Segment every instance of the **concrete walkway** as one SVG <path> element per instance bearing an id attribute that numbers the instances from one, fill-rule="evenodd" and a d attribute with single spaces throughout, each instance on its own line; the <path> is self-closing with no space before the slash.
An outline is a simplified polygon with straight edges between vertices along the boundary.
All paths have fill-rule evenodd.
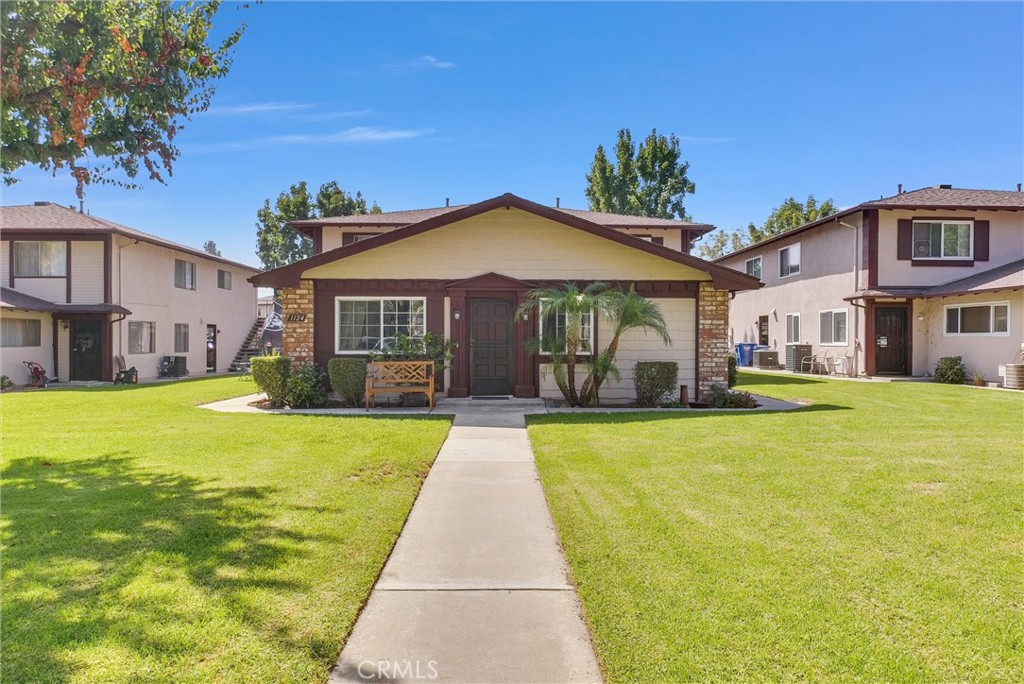
<path id="1" fill-rule="evenodd" d="M 330 677 L 330 683 L 423 681 L 475 683 L 521 682 L 526 683 L 600 682 L 601 675 L 557 539 L 528 443 L 523 407 L 491 405 L 459 411 L 393 551 Z"/>

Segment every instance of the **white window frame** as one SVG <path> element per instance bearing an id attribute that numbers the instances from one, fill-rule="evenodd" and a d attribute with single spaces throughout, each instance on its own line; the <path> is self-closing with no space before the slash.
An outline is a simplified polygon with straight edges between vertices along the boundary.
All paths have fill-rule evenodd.
<path id="1" fill-rule="evenodd" d="M 174 284 L 175 288 L 195 291 L 197 288 L 197 266 L 195 262 L 179 259 L 175 259 L 174 272 Z M 178 285 L 178 264 L 180 263 L 185 265 L 183 281 L 182 285 Z"/>
<path id="2" fill-rule="evenodd" d="M 584 320 L 583 327 L 585 331 L 587 328 L 585 321 L 586 317 L 590 317 L 589 334 L 581 340 L 580 348 L 577 352 L 577 356 L 591 356 L 595 344 L 596 324 L 595 311 L 583 312 Z M 551 353 L 544 350 L 543 334 L 544 330 L 544 323 L 547 317 L 544 314 L 545 302 L 551 301 L 543 299 L 540 302 L 540 306 L 538 314 L 538 341 L 540 342 L 541 354 L 547 356 Z M 565 316 L 564 312 L 556 311 L 552 315 L 556 317 L 560 315 Z M 567 347 L 562 350 L 563 354 L 567 351 Z M 584 340 L 588 349 L 584 349 Z"/>
<path id="3" fill-rule="evenodd" d="M 14 329 L 0 330 L 0 348 L 42 348 L 42 323 L 41 319 L 8 318 L 4 317 L 0 322 L 0 328 L 20 328 L 16 333 Z M 4 339 L 18 337 L 18 343 L 6 344 Z"/>
<path id="4" fill-rule="evenodd" d="M 779 249 L 778 252 L 779 276 L 780 279 L 792 277 L 800 275 L 802 270 L 802 256 L 801 243 L 798 242 Z M 782 252 L 789 251 L 791 255 L 794 247 L 797 253 L 796 270 L 792 270 L 792 259 L 790 259 L 790 272 L 785 274 L 782 271 Z"/>
<path id="5" fill-rule="evenodd" d="M 800 344 L 800 337 L 802 332 L 801 327 L 801 313 L 788 313 L 785 315 L 786 319 L 786 345 Z M 797 339 L 793 340 L 790 339 L 791 326 L 789 321 L 794 318 L 796 322 Z"/>
<path id="6" fill-rule="evenodd" d="M 128 342 L 129 354 L 154 354 L 156 349 L 156 326 L 154 321 L 128 321 Z M 149 350 L 136 351 L 132 344 L 132 326 L 142 326 L 149 329 Z"/>
<path id="7" fill-rule="evenodd" d="M 940 260 L 965 261 L 974 259 L 974 240 L 975 236 L 974 221 L 966 219 L 961 220 L 953 219 L 949 220 L 912 220 L 911 234 L 912 250 L 912 260 L 923 261 Z M 945 229 L 946 225 L 967 225 L 970 231 L 969 252 L 968 256 L 944 256 Z M 940 224 L 940 256 L 916 256 L 916 229 L 919 224 Z"/>
<path id="8" fill-rule="evenodd" d="M 745 273 L 759 279 L 763 278 L 763 264 L 761 255 L 745 261 Z M 750 265 L 756 261 L 757 263 L 757 268 L 758 272 L 756 275 L 751 272 Z"/>
<path id="9" fill-rule="evenodd" d="M 1009 337 L 1011 328 L 1010 315 L 1010 301 L 999 301 L 997 302 L 966 303 L 944 306 L 942 320 L 943 337 Z M 948 332 L 948 311 L 952 309 L 975 308 L 988 307 L 990 332 L 980 333 Z M 1007 331 L 995 332 L 995 307 L 1006 307 L 1007 315 Z M 958 315 L 958 328 L 963 318 Z"/>
<path id="10" fill-rule="evenodd" d="M 217 284 L 219 289 L 228 290 L 232 290 L 232 272 L 225 269 L 217 269 Z"/>
<path id="11" fill-rule="evenodd" d="M 849 347 L 849 312 L 847 308 L 838 308 L 840 309 L 824 310 L 819 311 L 819 345 L 827 347 Z M 825 342 L 821 337 L 822 317 L 826 315 L 830 315 L 830 329 L 833 339 L 831 342 Z M 845 324 L 843 330 L 845 337 L 842 341 L 835 340 L 835 334 L 836 330 L 835 321 L 836 314 L 842 314 L 845 320 Z"/>
<path id="12" fill-rule="evenodd" d="M 67 241 L 55 240 L 47 241 L 14 241 L 12 247 L 14 259 L 13 276 L 17 278 L 67 278 Z M 39 273 L 33 274 L 19 271 L 20 260 L 18 252 L 24 245 L 38 245 L 38 269 Z M 49 273 L 43 273 L 42 245 L 57 245 L 63 253 L 63 259 L 60 259 L 52 264 L 56 270 Z"/>
<path id="13" fill-rule="evenodd" d="M 384 301 L 400 301 L 421 302 L 423 306 L 423 330 L 424 336 L 428 330 L 427 325 L 427 302 L 425 297 L 382 296 L 378 297 L 340 297 L 335 297 L 334 314 L 334 354 L 339 355 L 362 356 L 369 354 L 373 350 L 340 350 L 340 304 L 345 301 L 351 301 L 374 302 L 378 303 L 381 309 L 380 322 L 380 336 L 378 340 L 383 339 L 383 320 L 384 316 L 383 305 Z"/>

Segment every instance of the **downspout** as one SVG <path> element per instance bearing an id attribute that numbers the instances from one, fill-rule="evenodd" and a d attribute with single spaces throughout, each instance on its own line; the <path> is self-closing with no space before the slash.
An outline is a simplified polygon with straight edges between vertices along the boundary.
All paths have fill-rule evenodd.
<path id="1" fill-rule="evenodd" d="M 860 242 L 860 227 L 846 223 L 837 217 L 835 222 L 842 226 L 854 229 L 854 258 L 853 262 L 854 288 L 854 293 L 859 292 L 859 264 Z M 859 328 L 860 316 L 855 314 L 854 319 L 853 333 L 854 335 L 854 349 L 852 375 L 855 377 L 859 377 L 858 366 L 858 348 L 861 347 L 859 336 Z M 866 307 L 857 304 L 852 300 L 851 304 L 855 309 L 859 308 L 866 311 Z"/>
<path id="2" fill-rule="evenodd" d="M 123 293 L 122 295 L 123 280 L 122 257 L 121 252 L 125 247 L 139 244 L 139 239 L 134 239 L 131 243 L 118 246 L 117 270 L 118 278 L 118 282 L 117 305 L 123 306 Z M 127 316 L 123 314 L 120 318 L 110 323 L 118 323 L 118 356 L 124 356 L 123 349 L 124 333 L 121 323 Z"/>

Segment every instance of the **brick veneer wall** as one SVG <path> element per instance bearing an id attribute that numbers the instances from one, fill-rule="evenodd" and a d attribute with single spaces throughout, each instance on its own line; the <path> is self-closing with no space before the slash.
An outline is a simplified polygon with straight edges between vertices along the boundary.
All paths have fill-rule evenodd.
<path id="1" fill-rule="evenodd" d="M 312 362 L 314 357 L 314 301 L 312 280 L 301 280 L 298 288 L 287 288 L 282 291 L 282 311 L 284 319 L 283 342 L 283 355 L 297 362 Z"/>
<path id="2" fill-rule="evenodd" d="M 703 395 L 713 384 L 728 384 L 728 356 L 730 352 L 728 338 L 729 290 L 716 290 L 710 282 L 701 282 L 699 287 L 698 306 L 698 367 L 699 377 L 698 381 L 699 397 Z"/>

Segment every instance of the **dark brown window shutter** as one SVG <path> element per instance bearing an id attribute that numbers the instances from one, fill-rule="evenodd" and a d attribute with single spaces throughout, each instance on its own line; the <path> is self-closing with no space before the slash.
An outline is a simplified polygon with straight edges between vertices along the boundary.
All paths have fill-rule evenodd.
<path id="1" fill-rule="evenodd" d="M 913 255 L 913 221 L 909 219 L 898 219 L 897 246 L 897 260 L 911 260 Z"/>
<path id="2" fill-rule="evenodd" d="M 974 222 L 974 261 L 989 261 L 989 241 L 990 225 L 988 220 L 978 220 Z"/>

